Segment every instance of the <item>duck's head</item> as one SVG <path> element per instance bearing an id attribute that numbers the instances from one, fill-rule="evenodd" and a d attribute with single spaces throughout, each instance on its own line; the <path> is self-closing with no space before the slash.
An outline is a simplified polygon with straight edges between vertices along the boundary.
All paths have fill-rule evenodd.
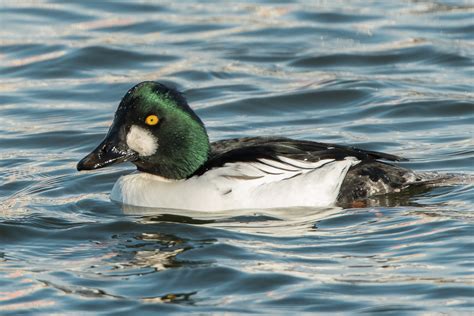
<path id="1" fill-rule="evenodd" d="M 77 170 L 92 170 L 127 161 L 134 163 L 140 171 L 158 175 L 170 179 L 183 179 L 189 177 L 207 161 L 210 150 L 210 146 L 206 130 L 202 122 L 189 106 L 183 96 L 178 92 L 159 83 L 149 81 L 138 84 L 129 90 L 123 98 L 117 110 L 112 124 L 105 138 L 100 145 L 77 164 Z"/>

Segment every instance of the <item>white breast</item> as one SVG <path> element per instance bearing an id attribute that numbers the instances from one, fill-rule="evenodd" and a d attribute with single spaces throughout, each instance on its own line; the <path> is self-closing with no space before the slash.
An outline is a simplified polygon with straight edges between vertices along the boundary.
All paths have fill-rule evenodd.
<path id="1" fill-rule="evenodd" d="M 289 207 L 296 206 L 310 206 L 321 207 L 332 206 L 335 202 L 341 185 L 349 168 L 360 161 L 353 159 L 337 161 L 330 159 L 313 162 L 302 161 L 279 157 L 281 162 L 264 159 L 250 163 L 229 163 L 220 168 L 213 169 L 200 176 L 196 176 L 185 180 L 169 180 L 149 174 L 139 172 L 121 177 L 115 184 L 110 199 L 124 204 L 145 207 L 198 210 L 203 211 L 214 211 L 234 209 Z"/>

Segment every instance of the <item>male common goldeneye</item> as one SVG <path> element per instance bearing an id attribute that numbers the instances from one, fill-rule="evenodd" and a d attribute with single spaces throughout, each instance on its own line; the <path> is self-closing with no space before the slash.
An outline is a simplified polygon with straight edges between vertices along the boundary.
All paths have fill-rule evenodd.
<path id="1" fill-rule="evenodd" d="M 306 206 L 323 207 L 365 199 L 371 196 L 399 191 L 421 180 L 411 171 L 382 161 L 401 161 L 406 159 L 393 155 L 344 146 L 278 137 L 252 137 L 222 140 L 210 144 L 204 124 L 189 106 L 183 96 L 175 90 L 157 82 L 146 81 L 138 84 L 129 90 L 123 98 L 115 114 L 114 120 L 105 138 L 99 146 L 77 164 L 78 171 L 96 169 L 123 162 L 131 162 L 137 166 L 138 172 L 123 176 L 116 181 L 110 199 L 124 204 L 137 206 L 210 211 L 231 209 Z"/>

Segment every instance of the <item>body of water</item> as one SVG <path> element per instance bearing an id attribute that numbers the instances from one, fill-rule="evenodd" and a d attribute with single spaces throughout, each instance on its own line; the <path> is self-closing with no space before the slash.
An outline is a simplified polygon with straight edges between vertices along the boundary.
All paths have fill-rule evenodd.
<path id="1" fill-rule="evenodd" d="M 474 189 L 468 175 L 473 174 L 474 81 L 474 3 L 470 1 L 260 1 L 256 2 L 210 1 L 0 1 L 0 314 L 80 314 L 86 312 L 115 315 L 175 312 L 200 314 L 213 313 L 261 313 L 265 314 L 342 313 L 404 314 L 473 313 L 474 304 Z M 74 169 L 78 160 L 95 147 L 105 135 L 119 101 L 129 87 L 146 80 L 156 80 L 179 88 L 205 123 L 212 140 L 234 137 L 272 135 L 358 146 L 411 158 L 403 165 L 421 172 L 457 173 L 468 180 L 364 208 L 248 210 L 211 213 L 124 209 L 108 200 L 115 179 L 135 169 L 129 164 L 81 174 Z"/>

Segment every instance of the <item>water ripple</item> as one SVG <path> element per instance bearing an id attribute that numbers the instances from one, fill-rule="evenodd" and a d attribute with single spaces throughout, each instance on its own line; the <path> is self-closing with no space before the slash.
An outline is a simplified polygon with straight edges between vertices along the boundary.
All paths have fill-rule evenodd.
<path id="1" fill-rule="evenodd" d="M 191 313 L 195 314 L 254 313 L 274 314 L 357 313 L 386 314 L 468 314 L 474 309 L 472 266 L 473 197 L 472 158 L 473 99 L 472 6 L 464 1 L 351 2 L 344 5 L 328 1 L 271 3 L 267 1 L 214 3 L 166 1 L 162 2 L 41 0 L 32 2 L 2 2 L 0 13 L 0 78 L 0 276 L 0 310 L 6 314 L 75 314 L 85 311 L 112 314 Z M 371 150 L 381 150 L 411 158 L 404 165 L 419 172 L 456 173 L 453 185 L 403 195 L 374 198 L 372 207 L 359 208 L 240 210 L 214 213 L 123 207 L 109 201 L 109 193 L 117 178 L 132 171 L 129 164 L 95 172 L 77 173 L 74 164 L 103 138 L 123 94 L 137 82 L 157 79 L 182 91 L 205 122 L 212 140 L 230 137 L 274 135 L 354 145 Z"/>

